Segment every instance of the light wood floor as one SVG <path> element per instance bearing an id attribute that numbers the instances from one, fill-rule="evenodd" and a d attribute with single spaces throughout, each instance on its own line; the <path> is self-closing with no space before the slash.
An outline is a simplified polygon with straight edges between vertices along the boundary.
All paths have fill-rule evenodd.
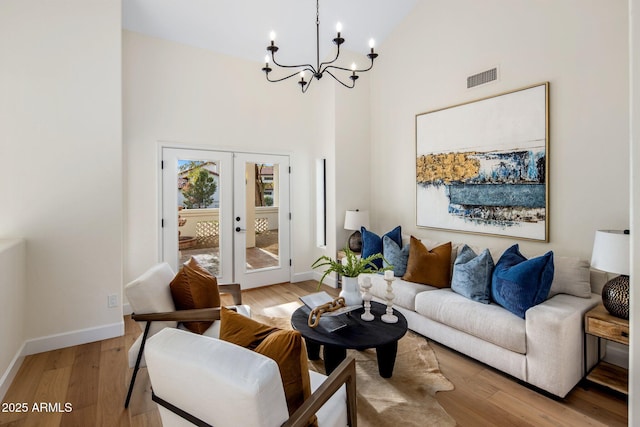
<path id="1" fill-rule="evenodd" d="M 27 403 L 28 412 L 0 412 L 0 426 L 161 426 L 158 412 L 150 397 L 150 385 L 145 368 L 140 371 L 129 410 L 124 410 L 123 405 L 131 372 L 127 363 L 127 350 L 141 330 L 127 317 L 125 321 L 125 336 L 39 354 L 28 356 L 2 403 Z M 442 373 L 455 384 L 455 391 L 437 393 L 436 397 L 443 408 L 462 426 L 627 426 L 627 398 L 595 387 L 585 388 L 581 383 L 564 400 L 554 400 L 527 387 L 493 369 L 433 342 Z M 280 308 L 296 301 L 299 296 L 315 291 L 317 282 L 277 285 L 243 292 L 243 302 L 251 306 L 254 312 L 274 316 Z M 56 402 L 61 412 L 33 412 L 33 403 L 54 403 L 50 409 L 56 410 Z M 64 412 L 64 403 L 72 404 L 72 412 Z M 327 287 L 322 288 L 335 295 L 336 291 Z"/>

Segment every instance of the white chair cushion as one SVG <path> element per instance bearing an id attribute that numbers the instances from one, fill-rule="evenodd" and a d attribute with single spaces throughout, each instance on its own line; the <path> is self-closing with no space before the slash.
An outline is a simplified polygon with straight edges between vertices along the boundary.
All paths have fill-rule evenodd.
<path id="1" fill-rule="evenodd" d="M 172 297 L 169 285 L 175 276 L 175 274 L 167 263 L 161 263 L 152 267 L 139 277 L 125 286 L 124 290 L 133 312 L 139 314 L 166 312 L 175 311 L 175 307 Z M 150 332 L 150 335 L 154 334 L 165 327 L 170 327 L 175 328 L 178 322 L 153 322 Z M 140 326 L 144 329 L 144 323 Z"/>
<path id="2" fill-rule="evenodd" d="M 159 263 L 148 270 L 136 279 L 126 285 L 124 290 L 130 305 L 133 313 L 140 314 L 166 312 L 176 311 L 170 291 L 169 284 L 176 275 L 167 263 Z M 129 359 L 129 366 L 134 367 L 142 339 L 142 335 L 140 335 L 130 348 L 128 353 Z M 178 322 L 152 322 L 149 332 L 149 338 L 166 327 L 175 328 Z M 145 322 L 137 322 L 143 332 L 146 324 Z M 144 357 L 140 366 L 145 366 Z"/>
<path id="3" fill-rule="evenodd" d="M 270 358 L 230 343 L 180 330 L 166 328 L 150 339 L 145 350 L 152 387 L 156 395 L 198 418 L 217 427 L 229 427 L 244 426 L 248 427 L 279 426 L 289 417 L 284 392 L 277 363 Z M 165 426 L 190 426 L 192 425 L 160 406 L 161 418 Z"/>
<path id="4" fill-rule="evenodd" d="M 343 385 L 318 411 L 316 414 L 319 427 L 345 427 L 347 424 L 346 386 Z M 325 375 L 309 370 L 311 388 L 312 394 L 327 378 Z"/>

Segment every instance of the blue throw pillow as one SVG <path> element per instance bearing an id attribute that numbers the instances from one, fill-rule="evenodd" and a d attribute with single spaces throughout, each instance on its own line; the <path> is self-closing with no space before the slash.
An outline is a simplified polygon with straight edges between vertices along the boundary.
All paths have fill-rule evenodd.
<path id="1" fill-rule="evenodd" d="M 478 255 L 466 244 L 458 252 L 457 258 L 454 263 L 451 287 L 453 291 L 472 300 L 486 304 L 490 304 L 491 287 L 492 275 L 494 267 L 493 258 L 487 248 Z"/>
<path id="2" fill-rule="evenodd" d="M 384 253 L 383 267 L 393 266 L 394 276 L 401 277 L 405 274 L 409 255 L 410 245 L 408 244 L 401 248 L 398 244 L 387 235 L 382 237 L 383 245 L 383 255 Z"/>
<path id="3" fill-rule="evenodd" d="M 517 244 L 509 248 L 501 257 L 495 267 L 492 279 L 491 292 L 492 299 L 501 306 L 520 317 L 525 319 L 525 312 L 530 308 L 544 301 L 548 294 L 554 277 L 553 251 L 549 251 L 545 255 L 527 260 L 519 251 Z"/>
<path id="4" fill-rule="evenodd" d="M 368 230 L 364 227 L 361 227 L 362 243 L 362 250 L 361 257 L 366 258 L 377 253 L 383 253 L 383 248 L 382 237 Z M 398 226 L 384 235 L 389 237 L 400 246 L 402 245 L 401 226 Z M 373 261 L 378 268 L 382 268 L 382 259 Z"/>

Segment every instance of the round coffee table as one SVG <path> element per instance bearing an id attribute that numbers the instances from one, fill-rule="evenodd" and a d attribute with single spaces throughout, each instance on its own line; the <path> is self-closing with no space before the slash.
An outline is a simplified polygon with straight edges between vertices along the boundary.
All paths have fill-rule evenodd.
<path id="1" fill-rule="evenodd" d="M 395 309 L 394 313 L 398 318 L 398 322 L 394 324 L 383 323 L 380 318 L 386 311 L 386 305 L 371 301 L 371 311 L 376 318 L 369 322 L 361 320 L 360 315 L 364 312 L 364 308 L 334 317 L 347 325 L 343 328 L 330 332 L 322 325 L 323 319 L 321 318 L 319 327 L 314 328 L 308 327 L 308 318 L 310 310 L 307 306 L 300 307 L 293 313 L 291 321 L 293 328 L 299 331 L 305 340 L 309 360 L 318 360 L 321 345 L 323 347 L 323 352 L 325 371 L 328 376 L 345 358 L 347 349 L 362 350 L 375 347 L 377 357 L 379 373 L 382 378 L 391 378 L 396 358 L 398 340 L 407 332 L 407 322 L 404 316 Z"/>

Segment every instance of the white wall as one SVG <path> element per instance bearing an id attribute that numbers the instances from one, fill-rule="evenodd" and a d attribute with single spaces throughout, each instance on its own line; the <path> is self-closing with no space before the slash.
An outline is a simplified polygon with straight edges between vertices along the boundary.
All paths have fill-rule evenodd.
<path id="1" fill-rule="evenodd" d="M 25 328 L 26 296 L 27 283 L 26 278 L 26 248 L 24 240 L 18 239 L 0 240 L 0 300 L 4 306 L 0 313 L 0 343 L 2 343 L 2 351 L 0 351 L 0 401 L 6 392 L 21 363 L 20 353 L 26 338 Z"/>
<path id="2" fill-rule="evenodd" d="M 630 92 L 631 126 L 630 151 L 631 177 L 631 244 L 632 248 L 631 261 L 632 268 L 631 273 L 630 346 L 630 369 L 629 376 L 630 380 L 629 411 L 629 425 L 634 426 L 640 424 L 640 367 L 638 363 L 640 359 L 640 291 L 639 287 L 640 281 L 640 236 L 638 232 L 640 213 L 640 0 L 629 0 L 630 22 L 630 33 L 629 40 L 631 88 Z"/>
<path id="3" fill-rule="evenodd" d="M 108 294 L 120 295 L 122 287 L 122 172 L 121 127 L 121 16 L 120 0 L 102 1 L 68 0 L 56 2 L 41 0 L 5 0 L 0 3 L 0 121 L 0 199 L 0 237 L 23 237 L 27 240 L 26 336 L 29 340 L 27 351 L 40 351 L 53 347 L 117 335 L 123 332 L 122 309 L 107 307 Z M 1 310 L 10 302 L 0 301 Z"/>
<path id="4" fill-rule="evenodd" d="M 301 95 L 295 79 L 277 84 L 266 82 L 260 69 L 263 65 L 127 31 L 123 31 L 123 94 L 126 199 L 125 282 L 131 280 L 160 260 L 158 219 L 159 197 L 159 170 L 158 147 L 162 141 L 181 146 L 235 151 L 272 152 L 291 155 L 292 227 L 292 251 L 294 255 L 294 274 L 307 273 L 314 258 L 315 235 L 314 200 L 315 159 L 320 152 L 316 147 L 321 139 L 316 122 L 321 107 L 312 92 L 322 90 L 324 82 L 315 82 L 307 94 Z"/>
<path id="5" fill-rule="evenodd" d="M 335 83 L 336 97 L 335 108 L 336 191 L 336 249 L 340 250 L 344 247 L 353 231 L 344 230 L 345 210 L 370 210 L 371 196 L 371 186 L 369 185 L 371 178 L 370 151 L 371 143 L 370 95 L 371 73 L 376 72 L 372 71 L 361 74 L 354 89 L 347 89 Z M 364 67 L 363 56 L 345 53 L 345 63 L 349 64 L 354 61 L 360 61 L 359 66 Z"/>
<path id="6" fill-rule="evenodd" d="M 525 254 L 535 255 L 551 249 L 560 255 L 572 255 L 590 259 L 595 230 L 603 228 L 625 228 L 629 227 L 628 104 L 628 73 L 627 6 L 624 0 L 602 2 L 598 0 L 526 1 L 496 0 L 479 2 L 475 0 L 435 0 L 419 3 L 402 25 L 380 48 L 379 66 L 373 74 L 372 89 L 372 201 L 375 229 L 382 232 L 400 223 L 404 232 L 439 240 L 463 241 L 478 245 L 507 247 L 515 241 L 510 239 L 419 229 L 415 225 L 415 115 L 421 113 L 505 92 L 545 81 L 550 81 L 550 243 L 519 242 Z M 500 81 L 466 90 L 466 77 L 499 65 Z"/>

